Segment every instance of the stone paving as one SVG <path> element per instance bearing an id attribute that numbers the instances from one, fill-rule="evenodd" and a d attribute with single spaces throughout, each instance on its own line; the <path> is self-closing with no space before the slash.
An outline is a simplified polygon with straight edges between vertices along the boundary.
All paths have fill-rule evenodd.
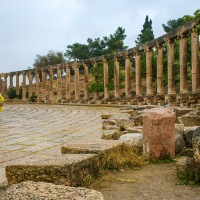
<path id="1" fill-rule="evenodd" d="M 42 104 L 44 105 L 24 104 L 4 104 L 4 111 L 0 115 L 0 185 L 6 183 L 5 170 L 5 166 L 21 160 L 29 160 L 33 157 L 36 157 L 49 159 L 61 155 L 61 147 L 65 144 L 71 144 L 83 141 L 90 141 L 101 138 L 102 130 L 102 123 L 101 114 L 114 114 L 119 112 L 119 108 L 103 107 L 74 106 L 60 105 L 50 105 Z"/>

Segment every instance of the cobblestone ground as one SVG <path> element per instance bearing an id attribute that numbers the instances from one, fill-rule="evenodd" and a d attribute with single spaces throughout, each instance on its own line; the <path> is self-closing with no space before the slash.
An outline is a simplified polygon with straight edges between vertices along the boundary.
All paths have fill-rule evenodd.
<path id="1" fill-rule="evenodd" d="M 42 157 L 47 156 L 59 156 L 61 147 L 63 144 L 77 142 L 81 140 L 92 140 L 101 137 L 102 132 L 101 127 L 102 123 L 101 114 L 118 113 L 119 108 L 89 107 L 83 106 L 49 105 L 26 105 L 18 104 L 20 105 L 5 104 L 3 113 L 0 113 L 0 185 L 6 183 L 5 172 L 5 166 L 20 159 L 29 159 L 32 155 L 38 154 Z"/>

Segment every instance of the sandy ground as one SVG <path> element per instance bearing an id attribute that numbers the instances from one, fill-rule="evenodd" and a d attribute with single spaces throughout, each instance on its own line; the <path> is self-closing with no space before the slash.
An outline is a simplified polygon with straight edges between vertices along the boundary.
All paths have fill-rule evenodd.
<path id="1" fill-rule="evenodd" d="M 200 200 L 200 187 L 196 186 L 186 185 L 180 185 L 181 181 L 177 178 L 175 164 L 171 163 L 169 164 L 152 164 L 144 167 L 140 169 L 130 170 L 126 170 L 121 172 L 108 174 L 104 177 L 102 182 L 100 188 L 95 188 L 103 194 L 106 200 L 167 200 Z"/>

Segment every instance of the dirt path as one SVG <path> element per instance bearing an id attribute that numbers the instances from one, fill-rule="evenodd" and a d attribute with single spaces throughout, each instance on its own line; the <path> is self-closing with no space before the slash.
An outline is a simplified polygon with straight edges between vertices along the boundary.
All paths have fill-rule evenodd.
<path id="1" fill-rule="evenodd" d="M 105 200 L 200 200 L 200 187 L 195 186 L 177 185 L 180 181 L 176 176 L 176 171 L 174 162 L 169 164 L 158 164 L 150 165 L 146 166 L 141 169 L 131 170 L 126 171 L 117 173 L 113 173 L 105 176 L 103 179 L 102 187 L 96 189 L 104 194 Z"/>
<path id="2" fill-rule="evenodd" d="M 195 186 L 177 185 L 180 181 L 176 176 L 176 171 L 174 162 L 169 164 L 159 164 L 149 165 L 142 168 L 143 169 L 128 170 L 122 171 L 124 172 L 110 173 L 103 177 L 103 181 L 100 187 L 95 189 L 101 192 L 104 196 L 106 200 L 200 200 L 200 187 Z M 0 188 L 0 200 L 4 192 L 3 188 Z"/>

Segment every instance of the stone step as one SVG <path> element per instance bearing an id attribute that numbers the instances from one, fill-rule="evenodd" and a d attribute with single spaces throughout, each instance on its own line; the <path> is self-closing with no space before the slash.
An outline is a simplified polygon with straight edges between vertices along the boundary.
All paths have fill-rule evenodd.
<path id="1" fill-rule="evenodd" d="M 83 142 L 79 144 L 70 144 L 66 146 L 62 147 L 62 153 L 68 153 L 66 154 L 60 154 L 60 156 L 53 156 L 38 155 L 38 154 L 30 156 L 28 160 L 26 158 L 17 160 L 16 162 L 6 166 L 6 177 L 8 181 L 8 185 L 11 185 L 23 182 L 28 180 L 36 182 L 47 182 L 62 185 L 73 186 L 77 186 L 84 185 L 92 181 L 97 177 L 102 166 L 104 166 L 108 155 L 123 145 L 123 142 L 119 141 L 98 140 L 96 141 L 86 142 L 88 143 Z"/>
<path id="2" fill-rule="evenodd" d="M 84 141 L 83 143 L 75 144 L 67 144 L 66 146 L 62 146 L 61 149 L 61 153 L 66 154 L 97 154 L 108 151 L 112 149 L 118 148 L 117 147 L 122 145 L 122 142 L 117 140 L 97 140 L 95 141 L 87 141 L 89 142 Z"/>
<path id="3" fill-rule="evenodd" d="M 28 160 L 26 159 L 21 159 L 10 165 L 6 165 L 6 177 L 8 181 L 8 185 L 16 184 L 22 182 L 29 180 L 36 182 L 48 182 L 56 184 L 65 185 L 75 186 L 79 185 L 85 181 L 87 181 L 88 177 L 98 175 L 98 158 L 97 154 L 59 154 L 61 155 L 56 157 L 36 155 L 30 156 Z"/>

